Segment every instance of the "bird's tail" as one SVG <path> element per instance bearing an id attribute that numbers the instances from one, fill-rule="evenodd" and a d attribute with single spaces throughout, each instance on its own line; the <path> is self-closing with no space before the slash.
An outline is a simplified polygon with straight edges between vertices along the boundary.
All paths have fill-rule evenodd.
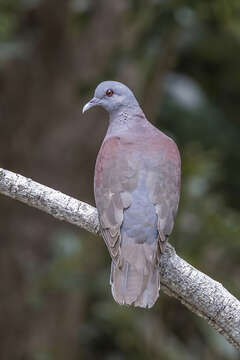
<path id="1" fill-rule="evenodd" d="M 115 301 L 122 305 L 131 305 L 138 306 L 144 308 L 151 308 L 157 300 L 159 294 L 160 284 L 160 275 L 158 266 L 146 261 L 139 266 L 135 263 L 131 262 L 131 263 L 122 257 L 121 266 L 119 266 L 113 263 L 112 264 L 110 283 L 112 288 L 112 293 Z"/>

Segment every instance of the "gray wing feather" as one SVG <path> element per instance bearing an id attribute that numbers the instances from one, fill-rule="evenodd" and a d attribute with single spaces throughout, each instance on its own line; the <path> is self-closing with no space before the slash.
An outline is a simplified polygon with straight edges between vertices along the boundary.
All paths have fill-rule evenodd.
<path id="1" fill-rule="evenodd" d="M 131 191 L 136 187 L 137 181 L 137 172 L 129 162 L 126 156 L 122 153 L 120 139 L 117 137 L 112 137 L 104 143 L 99 153 L 95 170 L 95 196 L 97 208 L 98 208 L 102 234 L 111 256 L 114 263 L 120 266 L 121 238 L 120 230 L 123 220 L 123 211 L 131 205 Z"/>
<path id="2" fill-rule="evenodd" d="M 178 207 L 180 194 L 180 177 L 181 165 L 180 156 L 176 144 L 169 138 L 169 151 L 166 151 L 164 158 L 159 157 L 159 161 L 157 165 L 152 168 L 149 172 L 147 182 L 151 199 L 155 206 L 158 219 L 159 245 L 160 254 L 164 251 L 167 240 L 173 230 L 174 222 Z"/>

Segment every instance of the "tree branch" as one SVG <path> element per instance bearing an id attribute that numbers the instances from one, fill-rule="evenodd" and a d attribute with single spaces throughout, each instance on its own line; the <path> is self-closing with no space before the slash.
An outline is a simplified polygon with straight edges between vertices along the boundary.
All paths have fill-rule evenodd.
<path id="1" fill-rule="evenodd" d="M 213 327 L 229 341 L 233 345 L 240 351 L 240 302 L 223 287 L 222 285 L 196 269 L 178 256 L 172 246 L 169 243 L 165 252 L 162 257 L 161 264 L 161 288 L 167 294 L 176 298 L 193 312 L 207 320 L 209 324 Z M 100 235 L 98 217 L 96 208 L 53 189 L 40 184 L 15 173 L 0 168 L 0 193 L 20 201 L 28 205 L 39 209 L 57 218 L 78 226 L 85 229 L 90 232 Z"/>

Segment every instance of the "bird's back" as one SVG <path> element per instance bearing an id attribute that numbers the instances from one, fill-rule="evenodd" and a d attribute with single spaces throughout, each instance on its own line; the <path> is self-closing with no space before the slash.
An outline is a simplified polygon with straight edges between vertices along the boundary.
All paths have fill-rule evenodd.
<path id="1" fill-rule="evenodd" d="M 95 171 L 95 197 L 104 239 L 108 247 L 112 260 L 111 284 L 114 298 L 118 303 L 146 307 L 151 307 L 155 302 L 158 296 L 160 284 L 159 269 L 159 256 L 164 246 L 165 240 L 172 228 L 174 215 L 178 204 L 179 190 L 178 177 L 179 157 L 177 149 L 173 141 L 153 127 L 143 122 L 143 126 L 137 126 L 136 130 L 108 133 L 104 141 L 98 156 Z M 168 194 L 164 187 L 165 183 L 171 190 L 171 195 L 168 203 Z"/>

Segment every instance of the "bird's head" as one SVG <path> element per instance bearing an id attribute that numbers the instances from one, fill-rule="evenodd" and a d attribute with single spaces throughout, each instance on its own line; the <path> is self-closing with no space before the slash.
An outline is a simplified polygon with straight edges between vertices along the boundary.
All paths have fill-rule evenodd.
<path id="1" fill-rule="evenodd" d="M 138 106 L 138 103 L 134 95 L 130 89 L 122 83 L 114 81 L 105 81 L 100 83 L 95 90 L 94 96 L 83 108 L 82 112 L 84 113 L 89 109 L 95 106 L 101 106 L 110 113 L 111 113 L 128 108 Z"/>

